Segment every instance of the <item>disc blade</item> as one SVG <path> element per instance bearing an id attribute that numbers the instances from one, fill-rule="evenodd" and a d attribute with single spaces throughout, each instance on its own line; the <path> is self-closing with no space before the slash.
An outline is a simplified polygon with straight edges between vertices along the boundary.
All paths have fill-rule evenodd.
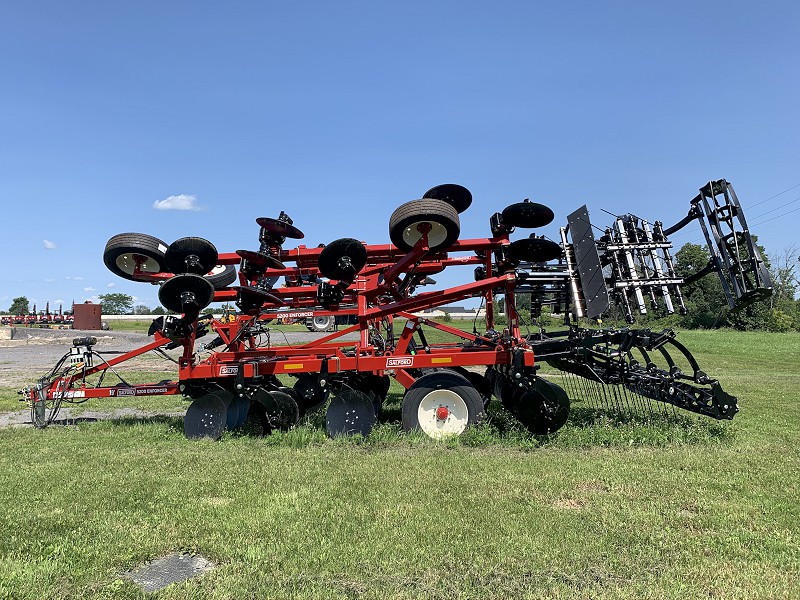
<path id="1" fill-rule="evenodd" d="M 301 414 L 317 409 L 323 405 L 327 399 L 328 395 L 319 383 L 317 377 L 312 375 L 301 375 L 297 380 L 293 388 L 298 397 L 298 404 Z"/>
<path id="2" fill-rule="evenodd" d="M 252 265 L 256 267 L 279 269 L 284 269 L 285 265 L 279 260 L 275 256 L 256 251 L 244 250 L 237 250 L 236 254 L 247 261 Z"/>
<path id="3" fill-rule="evenodd" d="M 277 219 L 266 217 L 261 217 L 256 219 L 256 223 L 270 234 L 286 238 L 296 239 L 300 239 L 304 238 L 304 233 L 297 228 L 283 221 Z"/>
<path id="4" fill-rule="evenodd" d="M 171 278 L 162 284 L 158 293 L 159 300 L 165 308 L 178 313 L 188 313 L 193 312 L 197 313 L 210 304 L 213 299 L 215 290 L 212 283 L 203 277 L 192 274 L 181 274 Z"/>
<path id="5" fill-rule="evenodd" d="M 556 385 L 541 378 L 537 378 L 532 387 L 519 395 L 519 401 L 513 413 L 532 434 L 539 435 L 545 435 L 555 432 L 565 424 L 569 414 L 569 399 L 563 389 Z"/>
<path id="6" fill-rule="evenodd" d="M 470 191 L 463 186 L 456 184 L 442 184 L 429 189 L 422 197 L 427 198 L 442 200 L 452 205 L 458 213 L 464 212 L 472 203 L 472 195 Z"/>
<path id="7" fill-rule="evenodd" d="M 226 409 L 224 401 L 214 393 L 210 393 L 196 399 L 190 404 L 184 417 L 184 434 L 189 439 L 198 439 L 207 438 L 216 440 L 221 437 L 226 425 Z"/>
<path id="8" fill-rule="evenodd" d="M 217 248 L 209 241 L 203 238 L 195 237 L 185 237 L 177 240 L 168 247 L 165 253 L 164 260 L 169 271 L 176 274 L 188 273 L 203 275 L 212 270 L 216 265 L 218 258 Z"/>
<path id="9" fill-rule="evenodd" d="M 332 438 L 339 436 L 368 435 L 376 422 L 376 415 L 372 400 L 362 392 L 355 390 L 344 390 L 332 399 L 326 415 L 326 428 L 328 435 Z"/>
<path id="10" fill-rule="evenodd" d="M 554 220 L 554 212 L 549 207 L 533 202 L 525 201 L 511 205 L 502 210 L 502 220 L 505 225 L 509 226 L 525 228 L 535 228 L 545 226 Z"/>
<path id="11" fill-rule="evenodd" d="M 264 304 L 279 305 L 285 304 L 280 298 L 268 292 L 252 286 L 233 286 L 230 288 L 238 292 L 237 306 L 238 304 L 244 313 L 258 311 Z"/>
<path id="12" fill-rule="evenodd" d="M 367 261 L 367 251 L 363 243 L 353 238 L 341 238 L 330 243 L 321 251 L 318 261 L 318 267 L 322 275 L 330 279 L 352 281 L 358 272 L 363 268 Z"/>
<path id="13" fill-rule="evenodd" d="M 255 398 L 264 408 L 266 412 L 265 416 L 271 428 L 276 429 L 286 430 L 296 424 L 299 419 L 299 413 L 297 404 L 289 394 L 278 390 L 267 390 L 260 388 L 257 392 Z"/>
<path id="14" fill-rule="evenodd" d="M 541 238 L 526 238 L 512 242 L 509 246 L 508 251 L 509 257 L 513 263 L 526 262 L 546 262 L 557 259 L 561 256 L 562 252 L 561 246 L 553 241 Z"/>

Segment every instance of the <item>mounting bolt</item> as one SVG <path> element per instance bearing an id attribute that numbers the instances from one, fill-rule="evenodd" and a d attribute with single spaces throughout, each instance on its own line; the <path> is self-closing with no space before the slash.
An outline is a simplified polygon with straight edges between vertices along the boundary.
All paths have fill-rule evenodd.
<path id="1" fill-rule="evenodd" d="M 327 383 L 325 379 L 321 379 L 320 378 L 319 383 L 321 387 L 325 387 L 326 383 Z"/>
<path id="2" fill-rule="evenodd" d="M 521 378 L 521 374 L 520 372 L 516 372 L 514 376 L 516 379 L 520 379 Z"/>
<path id="3" fill-rule="evenodd" d="M 243 384 L 239 383 L 237 384 L 236 385 L 236 389 L 241 390 L 243 389 Z"/>

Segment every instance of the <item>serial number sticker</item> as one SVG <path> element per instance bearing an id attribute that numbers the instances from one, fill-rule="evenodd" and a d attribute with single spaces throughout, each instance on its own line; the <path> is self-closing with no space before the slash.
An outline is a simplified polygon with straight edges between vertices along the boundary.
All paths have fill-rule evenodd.
<path id="1" fill-rule="evenodd" d="M 414 357 L 389 357 L 386 361 L 386 368 L 397 367 L 411 367 L 413 364 Z"/>
<path id="2" fill-rule="evenodd" d="M 284 370 L 297 370 L 305 368 L 303 363 L 288 363 L 284 365 Z"/>

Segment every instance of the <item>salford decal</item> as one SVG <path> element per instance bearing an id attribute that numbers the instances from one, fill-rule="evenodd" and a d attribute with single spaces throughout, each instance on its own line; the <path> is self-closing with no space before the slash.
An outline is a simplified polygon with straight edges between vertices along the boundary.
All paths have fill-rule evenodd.
<path id="1" fill-rule="evenodd" d="M 397 367 L 411 367 L 413 364 L 413 357 L 391 357 L 386 359 L 386 368 Z"/>
<path id="2" fill-rule="evenodd" d="M 131 389 L 121 388 L 117 390 L 117 396 L 135 396 L 136 394 L 136 389 Z"/>
<path id="3" fill-rule="evenodd" d="M 221 366 L 219 371 L 220 375 L 236 375 L 238 372 L 238 365 L 232 365 L 234 366 L 226 365 Z"/>

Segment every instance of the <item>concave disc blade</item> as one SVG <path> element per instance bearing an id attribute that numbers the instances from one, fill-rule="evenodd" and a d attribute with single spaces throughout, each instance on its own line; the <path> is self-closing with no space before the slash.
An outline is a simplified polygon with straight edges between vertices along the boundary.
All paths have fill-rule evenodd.
<path id="1" fill-rule="evenodd" d="M 554 212 L 548 207 L 538 203 L 526 201 L 513 204 L 505 208 L 502 212 L 502 220 L 505 225 L 523 228 L 535 228 L 545 226 L 554 220 Z"/>
<path id="2" fill-rule="evenodd" d="M 317 377 L 310 375 L 301 375 L 297 380 L 293 388 L 298 398 L 298 406 L 302 414 L 312 411 L 322 406 L 327 399 L 328 395 L 319 384 Z"/>
<path id="3" fill-rule="evenodd" d="M 562 253 L 561 246 L 553 241 L 541 238 L 525 238 L 512 242 L 509 246 L 508 250 L 509 258 L 516 263 L 523 261 L 528 262 L 545 262 L 559 258 Z"/>
<path id="4" fill-rule="evenodd" d="M 187 237 L 176 240 L 168 247 L 165 253 L 164 260 L 169 271 L 176 274 L 189 273 L 203 275 L 211 271 L 217 265 L 218 253 L 216 248 L 210 241 L 197 237 Z"/>
<path id="5" fill-rule="evenodd" d="M 198 312 L 210 304 L 214 296 L 214 285 L 202 276 L 191 274 L 181 274 L 169 279 L 160 287 L 158 295 L 160 301 L 164 307 L 177 313 L 189 313 L 193 311 Z"/>
<path id="6" fill-rule="evenodd" d="M 520 395 L 519 402 L 512 412 L 528 430 L 537 435 L 545 435 L 555 432 L 565 424 L 569 414 L 570 403 L 565 391 L 555 384 L 538 377 L 532 387 Z"/>
<path id="7" fill-rule="evenodd" d="M 268 292 L 252 286 L 234 286 L 230 288 L 236 290 L 238 294 L 237 304 L 239 305 L 243 312 L 250 312 L 259 310 L 263 304 L 280 305 L 285 304 L 280 298 Z"/>
<path id="8" fill-rule="evenodd" d="M 299 419 L 299 413 L 297 404 L 293 398 L 287 393 L 281 391 L 275 390 L 268 391 L 262 388 L 257 391 L 255 396 L 255 400 L 262 404 L 266 412 L 266 418 L 271 428 L 285 430 L 296 424 Z"/>
<path id="9" fill-rule="evenodd" d="M 240 396 L 242 397 L 238 397 L 239 407 L 239 411 L 238 420 L 235 428 L 238 428 L 244 425 L 247 420 L 251 403 L 250 399 L 244 396 Z"/>
<path id="10" fill-rule="evenodd" d="M 271 234 L 277 236 L 294 239 L 300 239 L 304 238 L 304 233 L 297 228 L 283 221 L 277 219 L 266 217 L 261 217 L 256 219 L 257 224 Z"/>
<path id="11" fill-rule="evenodd" d="M 184 433 L 187 438 L 192 439 L 210 438 L 215 440 L 221 437 L 226 425 L 226 409 L 224 401 L 215 393 L 210 393 L 196 399 L 190 404 L 184 417 Z"/>
<path id="12" fill-rule="evenodd" d="M 463 213 L 472 203 L 472 195 L 470 191 L 463 186 L 456 184 L 442 184 L 429 189 L 422 197 L 427 198 L 442 200 L 452 205 L 458 213 Z"/>
<path id="13" fill-rule="evenodd" d="M 256 251 L 244 250 L 237 250 L 236 254 L 247 261 L 252 265 L 258 267 L 277 269 L 284 269 L 285 265 L 275 257 L 271 255 Z"/>
<path id="14" fill-rule="evenodd" d="M 358 390 L 344 390 L 331 400 L 326 417 L 326 429 L 329 437 L 361 435 L 366 436 L 370 433 L 376 421 L 375 409 L 371 398 Z"/>
<path id="15" fill-rule="evenodd" d="M 226 429 L 230 431 L 236 428 L 239 417 L 239 396 L 227 391 L 220 391 L 215 394 L 222 399 L 226 406 Z"/>
<path id="16" fill-rule="evenodd" d="M 353 238 L 341 238 L 330 243 L 321 251 L 318 261 L 318 267 L 322 275 L 330 279 L 352 281 L 358 272 L 363 268 L 367 261 L 367 251 L 363 243 Z"/>

